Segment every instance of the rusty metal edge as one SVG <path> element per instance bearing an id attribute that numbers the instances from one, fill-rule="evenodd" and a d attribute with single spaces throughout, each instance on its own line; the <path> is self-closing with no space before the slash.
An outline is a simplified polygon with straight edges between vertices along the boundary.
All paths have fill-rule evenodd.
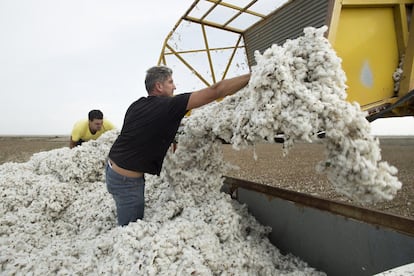
<path id="1" fill-rule="evenodd" d="M 322 198 L 298 192 L 275 187 L 235 178 L 224 176 L 224 184 L 229 185 L 230 195 L 237 200 L 237 188 L 239 187 L 265 194 L 271 198 L 276 197 L 290 201 L 295 203 L 340 215 L 350 219 L 352 219 L 360 221 L 380 227 L 384 227 L 407 235 L 414 236 L 414 219 L 396 215 L 371 209 L 357 206 L 337 201 Z"/>

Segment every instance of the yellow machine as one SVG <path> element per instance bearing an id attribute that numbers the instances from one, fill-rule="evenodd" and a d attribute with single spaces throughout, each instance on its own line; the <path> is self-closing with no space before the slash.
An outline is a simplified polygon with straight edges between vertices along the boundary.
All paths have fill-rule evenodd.
<path id="1" fill-rule="evenodd" d="M 241 7 L 238 1 L 232 1 L 208 0 L 196 0 L 179 20 L 165 40 L 158 63 L 186 70 L 191 75 L 185 79 L 198 79 L 198 85 L 209 85 L 236 72 L 245 71 L 254 64 L 254 52 L 258 50 L 262 52 L 274 43 L 283 44 L 286 39 L 292 39 L 301 35 L 304 28 L 310 26 L 317 27 L 328 26 L 327 37 L 341 59 L 348 81 L 348 100 L 358 102 L 369 115 L 367 119 L 371 121 L 381 117 L 400 116 L 410 116 L 414 114 L 414 30 L 413 10 L 414 0 L 334 0 L 308 1 L 304 0 L 278 1 L 248 1 Z"/>

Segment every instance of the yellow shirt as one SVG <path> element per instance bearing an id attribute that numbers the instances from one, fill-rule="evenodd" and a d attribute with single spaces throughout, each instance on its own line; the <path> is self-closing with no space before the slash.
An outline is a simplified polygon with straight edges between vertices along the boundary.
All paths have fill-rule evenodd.
<path id="1" fill-rule="evenodd" d="M 94 134 L 91 133 L 89 127 L 89 121 L 90 120 L 87 119 L 79 121 L 74 125 L 71 135 L 71 137 L 72 141 L 77 142 L 80 140 L 85 141 L 94 140 L 101 136 L 104 132 L 111 130 L 115 128 L 113 124 L 107 120 L 103 119 L 103 124 L 101 130 L 98 131 Z"/>

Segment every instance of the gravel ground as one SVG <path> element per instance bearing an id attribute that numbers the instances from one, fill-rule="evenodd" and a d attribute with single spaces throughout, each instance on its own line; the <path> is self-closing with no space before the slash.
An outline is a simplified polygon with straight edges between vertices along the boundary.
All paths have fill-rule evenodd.
<path id="1" fill-rule="evenodd" d="M 318 162 L 324 160 L 325 155 L 323 144 L 319 144 L 297 143 L 287 156 L 282 156 L 282 144 L 261 144 L 256 146 L 255 151 L 257 156 L 257 160 L 254 159 L 254 149 L 251 147 L 238 151 L 233 150 L 231 145 L 224 145 L 224 155 L 227 160 L 241 169 L 230 171 L 228 175 L 233 177 L 304 193 L 333 200 L 342 201 L 359 206 L 361 205 L 337 193 L 327 179 L 326 175 L 318 173 L 315 168 Z M 365 207 L 406 217 L 414 218 L 414 170 L 411 168 L 414 163 L 414 137 L 409 138 L 391 139 L 381 139 L 381 146 L 382 160 L 394 166 L 398 169 L 397 177 L 403 184 L 402 189 L 398 192 L 396 197 L 391 201 L 365 206 Z"/>
<path id="2" fill-rule="evenodd" d="M 231 145 L 223 145 L 224 158 L 241 169 L 229 171 L 228 176 L 244 179 L 255 182 L 296 191 L 334 200 L 343 201 L 353 204 L 359 205 L 336 193 L 324 174 L 317 173 L 315 168 L 318 162 L 324 160 L 324 144 L 317 144 L 297 143 L 287 156 L 282 156 L 282 144 L 258 144 L 255 149 L 257 160 L 254 159 L 254 152 L 252 147 L 238 151 L 233 150 Z M 414 218 L 414 171 L 411 166 L 414 162 L 414 137 L 396 137 L 381 139 L 382 160 L 398 168 L 398 178 L 404 184 L 394 200 L 365 207 L 406 217 Z M 0 164 L 7 162 L 26 162 L 34 153 L 68 146 L 69 137 L 60 136 L 28 137 L 9 137 L 0 137 Z"/>

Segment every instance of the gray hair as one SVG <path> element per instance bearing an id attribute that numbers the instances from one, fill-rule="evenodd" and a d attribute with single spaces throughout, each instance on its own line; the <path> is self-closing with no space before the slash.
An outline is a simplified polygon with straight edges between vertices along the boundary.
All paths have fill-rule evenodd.
<path id="1" fill-rule="evenodd" d="M 168 78 L 172 76 L 172 71 L 169 67 L 163 66 L 154 66 L 147 70 L 146 75 L 145 82 L 145 86 L 148 93 L 149 94 L 151 93 L 155 86 L 156 82 L 163 82 L 167 80 Z"/>

